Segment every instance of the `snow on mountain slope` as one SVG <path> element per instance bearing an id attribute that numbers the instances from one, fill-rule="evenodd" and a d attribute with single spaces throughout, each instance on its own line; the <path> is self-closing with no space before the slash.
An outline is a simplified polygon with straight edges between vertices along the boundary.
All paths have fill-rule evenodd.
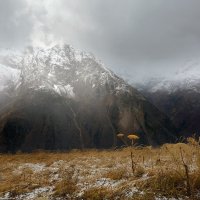
<path id="1" fill-rule="evenodd" d="M 75 86 L 84 84 L 92 89 L 104 86 L 108 84 L 113 86 L 113 90 L 118 91 L 129 91 L 129 86 L 121 79 L 115 75 L 109 70 L 99 61 L 91 54 L 90 54 L 76 50 L 68 45 L 57 45 L 50 48 L 36 48 L 30 47 L 25 50 L 22 55 L 15 54 L 9 52 L 8 54 L 4 53 L 3 58 L 4 59 L 0 59 L 0 62 L 6 63 L 7 65 L 21 70 L 21 79 L 17 87 L 24 85 L 27 87 L 37 90 L 45 89 L 54 91 L 61 95 L 67 94 L 68 97 L 74 97 L 76 92 L 74 89 Z"/>
<path id="2" fill-rule="evenodd" d="M 23 54 L 23 52 L 17 51 L 13 49 L 0 49 L 0 63 L 4 65 L 5 66 L 6 66 L 17 69 L 22 60 Z"/>
<path id="3" fill-rule="evenodd" d="M 182 136 L 187 137 L 192 134 L 196 133 L 196 136 L 200 136 L 200 124 L 199 126 L 200 117 L 200 62 L 196 61 L 197 62 L 192 62 L 188 63 L 185 67 L 183 67 L 170 77 L 164 79 L 160 78 L 154 79 L 145 83 L 142 85 L 138 85 L 137 87 L 144 96 L 160 110 L 168 116 L 169 116 L 171 120 L 176 127 L 179 132 Z"/>
<path id="4" fill-rule="evenodd" d="M 20 70 L 11 68 L 12 67 L 5 66 L 1 64 L 0 65 L 0 91 L 4 90 L 6 88 L 12 83 L 14 83 L 14 84 L 19 80 L 20 74 Z"/>
<path id="5" fill-rule="evenodd" d="M 145 82 L 146 83 L 141 84 L 138 86 L 137 87 L 141 90 L 148 90 L 148 92 L 150 92 L 154 93 L 158 91 L 164 91 L 170 93 L 177 92 L 175 91 L 182 90 L 189 90 L 194 91 L 200 93 L 200 62 L 190 62 L 184 67 L 179 69 L 176 73 L 171 75 L 171 77 L 168 77 L 154 78 Z"/>
<path id="6" fill-rule="evenodd" d="M 20 78 L 16 85 L 10 90 L 14 95 L 10 95 L 2 100 L 2 104 L 0 123 L 0 151 L 14 151 L 20 149 L 26 151 L 31 151 L 35 149 L 45 149 L 54 150 L 58 149 L 97 148 L 109 148 L 118 144 L 117 135 L 118 132 L 123 132 L 127 134 L 131 132 L 138 132 L 140 135 L 139 143 L 143 144 L 156 145 L 176 140 L 176 129 L 166 116 L 150 103 L 146 99 L 143 95 L 109 70 L 92 55 L 79 51 L 75 50 L 69 45 L 59 45 L 49 48 L 34 48 L 30 47 L 25 50 L 21 56 L 7 54 L 2 60 L 2 64 L 16 70 L 20 70 Z M 17 58 L 15 62 L 11 62 L 13 58 Z"/>

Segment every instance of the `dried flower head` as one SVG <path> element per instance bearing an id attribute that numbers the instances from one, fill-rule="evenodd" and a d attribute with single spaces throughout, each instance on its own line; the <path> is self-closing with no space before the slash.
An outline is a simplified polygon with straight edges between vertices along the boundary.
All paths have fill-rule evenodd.
<path id="1" fill-rule="evenodd" d="M 124 135 L 123 133 L 119 133 L 118 135 L 117 133 L 117 137 L 121 138 L 125 136 Z"/>
<path id="2" fill-rule="evenodd" d="M 137 135 L 131 134 L 127 136 L 130 140 L 138 140 L 139 138 Z"/>

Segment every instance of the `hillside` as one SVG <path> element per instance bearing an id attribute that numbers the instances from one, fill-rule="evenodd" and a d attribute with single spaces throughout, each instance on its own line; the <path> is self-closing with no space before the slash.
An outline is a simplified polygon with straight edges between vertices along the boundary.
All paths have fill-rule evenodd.
<path id="1" fill-rule="evenodd" d="M 19 55 L 9 54 L 1 56 L 2 65 L 17 70 L 20 75 L 17 80 L 13 81 L 10 90 L 2 90 L 9 94 L 6 103 L 1 107 L 0 130 L 0 143 L 1 151 L 17 151 L 15 150 L 30 151 L 36 149 L 52 149 L 93 148 L 108 148 L 123 144 L 115 138 L 117 133 L 122 132 L 126 135 L 133 132 L 139 133 L 140 139 L 139 144 L 158 145 L 167 142 L 172 142 L 176 140 L 176 131 L 169 119 L 150 103 L 135 89 L 107 68 L 92 55 L 74 49 L 68 45 L 57 46 L 51 48 L 43 49 L 30 47 Z"/>
<path id="2" fill-rule="evenodd" d="M 199 123 L 200 117 L 200 77 L 199 70 L 200 64 L 197 62 L 190 62 L 184 67 L 179 70 L 175 74 L 170 77 L 164 78 L 158 78 L 149 80 L 142 84 L 139 84 L 136 86 L 140 92 L 160 110 L 166 114 L 172 121 L 176 126 L 178 130 L 182 136 L 190 136 L 194 134 L 198 136 L 200 135 L 200 127 Z"/>

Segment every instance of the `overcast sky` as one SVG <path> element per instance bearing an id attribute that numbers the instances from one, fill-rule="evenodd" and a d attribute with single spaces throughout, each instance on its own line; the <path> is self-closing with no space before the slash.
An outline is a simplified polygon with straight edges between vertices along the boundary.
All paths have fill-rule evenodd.
<path id="1" fill-rule="evenodd" d="M 200 59 L 200 0 L 0 0 L 0 48 L 11 48 L 20 49 L 27 45 L 46 46 L 64 42 L 84 51 L 92 52 L 96 57 L 100 59 L 115 72 L 123 75 L 126 79 L 136 80 L 160 74 L 166 74 L 175 71 L 179 68 L 184 66 L 190 60 Z"/>

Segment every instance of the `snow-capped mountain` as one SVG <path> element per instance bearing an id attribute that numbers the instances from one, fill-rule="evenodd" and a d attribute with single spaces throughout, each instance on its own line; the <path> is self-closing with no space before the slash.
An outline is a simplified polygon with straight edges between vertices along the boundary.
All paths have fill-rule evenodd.
<path id="1" fill-rule="evenodd" d="M 157 145 L 165 142 L 174 141 L 176 137 L 176 130 L 167 117 L 146 100 L 139 92 L 107 68 L 91 54 L 75 50 L 75 49 L 68 45 L 57 45 L 50 48 L 35 48 L 29 47 L 25 51 L 18 53 L 4 53 L 0 58 L 0 63 L 10 69 L 14 70 L 17 74 L 12 88 L 9 92 L 14 93 L 9 100 L 3 101 L 7 104 L 0 104 L 0 151 L 14 151 L 19 150 L 30 151 L 37 148 L 44 149 L 65 149 L 90 147 L 95 148 L 106 148 L 118 145 L 122 142 L 118 140 L 116 134 L 120 132 L 127 134 L 136 131 L 140 136 L 140 143 L 145 144 Z"/>
<path id="2" fill-rule="evenodd" d="M 199 126 L 200 115 L 200 62 L 190 62 L 184 67 L 179 70 L 174 74 L 167 78 L 155 78 L 150 80 L 145 83 L 136 85 L 139 91 L 160 110 L 170 117 L 170 118 L 182 135 L 185 136 L 191 135 L 195 133 L 200 136 L 200 124 Z"/>
<path id="3" fill-rule="evenodd" d="M 65 94 L 74 98 L 75 94 L 74 87 L 76 87 L 80 84 L 84 84 L 89 85 L 94 89 L 100 86 L 104 86 L 107 84 L 112 84 L 113 90 L 118 91 L 123 90 L 128 92 L 128 85 L 121 79 L 108 69 L 99 61 L 91 54 L 90 54 L 76 50 L 68 45 L 57 45 L 51 48 L 44 48 L 46 49 L 29 47 L 23 53 L 19 55 L 14 55 L 10 51 L 6 56 L 5 52 L 2 59 L 9 67 L 6 67 L 16 73 L 15 78 L 15 83 L 18 77 L 18 83 L 17 87 L 21 87 L 23 85 L 30 88 L 37 89 L 51 90 L 63 95 Z M 19 76 L 19 70 L 20 72 L 20 79 Z M 15 68 L 14 70 L 11 67 Z"/>
<path id="4" fill-rule="evenodd" d="M 190 90 L 198 92 L 200 92 L 200 62 L 191 62 L 186 64 L 186 66 L 181 68 L 175 73 L 170 76 L 167 77 L 153 78 L 143 83 L 138 85 L 138 87 L 140 90 L 147 89 L 147 86 L 150 92 L 167 91 L 165 92 L 171 93 L 175 92 L 179 90 Z"/>

